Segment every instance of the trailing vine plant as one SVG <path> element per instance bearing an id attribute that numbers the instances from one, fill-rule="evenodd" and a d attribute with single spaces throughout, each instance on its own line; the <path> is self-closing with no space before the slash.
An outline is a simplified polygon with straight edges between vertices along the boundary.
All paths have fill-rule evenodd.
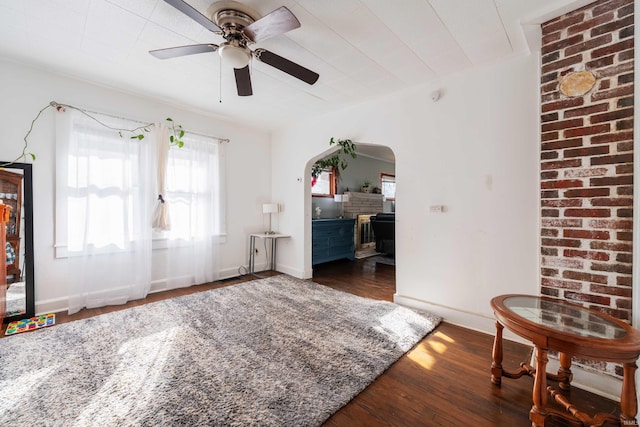
<path id="1" fill-rule="evenodd" d="M 357 157 L 355 143 L 350 139 L 341 139 L 335 140 L 332 136 L 328 144 L 331 145 L 337 144 L 340 148 L 329 157 L 321 159 L 314 163 L 311 171 L 312 183 L 315 183 L 320 174 L 325 170 L 332 168 L 335 172 L 337 179 L 340 179 L 340 170 L 345 170 L 348 165 L 348 157 L 355 158 Z"/>
<path id="2" fill-rule="evenodd" d="M 148 123 L 132 129 L 119 128 L 110 126 L 95 117 L 87 111 L 71 105 L 57 103 L 56 101 L 52 101 L 40 110 L 32 121 L 30 125 L 29 129 L 23 138 L 23 146 L 20 155 L 11 161 L 0 165 L 0 167 L 8 166 L 21 160 L 26 160 L 29 156 L 33 162 L 36 160 L 36 155 L 28 150 L 28 138 L 33 130 L 35 124 L 45 110 L 49 108 L 55 108 L 58 112 L 63 112 L 67 109 L 75 110 L 88 117 L 107 128 L 117 132 L 121 138 L 128 134 L 131 139 L 141 140 L 145 138 L 145 133 L 150 132 L 150 128 L 154 123 Z M 169 144 L 182 148 L 184 145 L 183 139 L 185 132 L 181 125 L 174 123 L 173 119 L 169 117 L 166 120 L 170 129 Z"/>
<path id="3" fill-rule="evenodd" d="M 172 118 L 169 117 L 165 119 L 169 124 L 169 128 L 172 134 L 169 137 L 170 145 L 175 145 L 181 149 L 184 145 L 183 139 L 185 132 L 180 124 L 175 125 Z"/>

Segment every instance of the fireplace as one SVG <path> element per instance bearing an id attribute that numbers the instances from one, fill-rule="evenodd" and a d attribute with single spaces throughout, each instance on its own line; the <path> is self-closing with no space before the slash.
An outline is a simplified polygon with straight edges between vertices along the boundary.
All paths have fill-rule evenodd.
<path id="1" fill-rule="evenodd" d="M 371 226 L 370 217 L 376 215 L 376 213 L 372 213 L 370 214 L 363 214 L 357 215 L 357 220 L 356 225 L 357 227 L 355 236 L 356 242 L 356 252 L 360 251 L 369 250 L 373 249 L 375 252 L 375 239 L 373 231 Z"/>
<path id="2" fill-rule="evenodd" d="M 375 247 L 375 239 L 373 231 L 370 224 L 370 217 L 375 215 L 383 211 L 383 196 L 379 194 L 353 192 L 349 192 L 349 202 L 344 202 L 344 217 L 356 219 L 356 229 L 354 234 L 356 253 L 356 258 L 362 258 L 376 254 Z"/>

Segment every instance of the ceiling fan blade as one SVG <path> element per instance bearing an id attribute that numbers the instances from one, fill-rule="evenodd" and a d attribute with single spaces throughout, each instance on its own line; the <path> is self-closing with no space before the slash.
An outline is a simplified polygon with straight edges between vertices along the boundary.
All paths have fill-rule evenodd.
<path id="1" fill-rule="evenodd" d="M 238 96 L 252 96 L 252 86 L 250 74 L 248 65 L 240 69 L 234 69 Z"/>
<path id="2" fill-rule="evenodd" d="M 256 49 L 254 52 L 255 57 L 262 62 L 274 67 L 284 72 L 309 84 L 312 85 L 318 80 L 319 74 L 278 55 L 264 49 Z"/>
<path id="3" fill-rule="evenodd" d="M 220 27 L 203 15 L 197 10 L 184 1 L 182 0 L 164 0 L 164 1 L 192 19 L 207 29 L 213 32 L 217 32 L 221 31 Z"/>
<path id="4" fill-rule="evenodd" d="M 253 42 L 257 42 L 265 40 L 271 37 L 279 35 L 300 27 L 300 23 L 290 10 L 284 6 L 282 6 L 244 28 L 242 32 L 246 36 Z"/>
<path id="5" fill-rule="evenodd" d="M 157 58 L 162 59 L 166 59 L 188 55 L 201 53 L 214 52 L 218 49 L 218 45 L 212 44 L 198 44 L 196 45 L 192 45 L 182 46 L 160 49 L 149 51 L 150 54 Z"/>

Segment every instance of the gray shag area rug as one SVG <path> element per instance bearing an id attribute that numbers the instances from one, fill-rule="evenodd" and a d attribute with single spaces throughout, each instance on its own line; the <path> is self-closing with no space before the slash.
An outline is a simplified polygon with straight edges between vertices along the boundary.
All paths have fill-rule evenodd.
<path id="1" fill-rule="evenodd" d="M 0 426 L 318 426 L 351 400 L 395 361 L 438 325 L 441 319 L 431 314 L 419 313 L 392 303 L 362 298 L 307 281 L 281 275 L 148 304 L 0 339 Z"/>

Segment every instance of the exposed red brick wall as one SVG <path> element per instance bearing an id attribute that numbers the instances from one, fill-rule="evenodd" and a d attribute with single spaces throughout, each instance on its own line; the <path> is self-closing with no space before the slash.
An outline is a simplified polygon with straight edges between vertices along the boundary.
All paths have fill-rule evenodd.
<path id="1" fill-rule="evenodd" d="M 604 311 L 626 321 L 631 321 L 632 279 L 633 160 L 634 68 L 634 0 L 601 0 L 542 24 L 541 103 L 541 293 L 575 302 Z M 584 95 L 568 96 L 561 92 L 560 84 L 567 75 L 587 70 L 595 76 L 595 86 Z"/>

